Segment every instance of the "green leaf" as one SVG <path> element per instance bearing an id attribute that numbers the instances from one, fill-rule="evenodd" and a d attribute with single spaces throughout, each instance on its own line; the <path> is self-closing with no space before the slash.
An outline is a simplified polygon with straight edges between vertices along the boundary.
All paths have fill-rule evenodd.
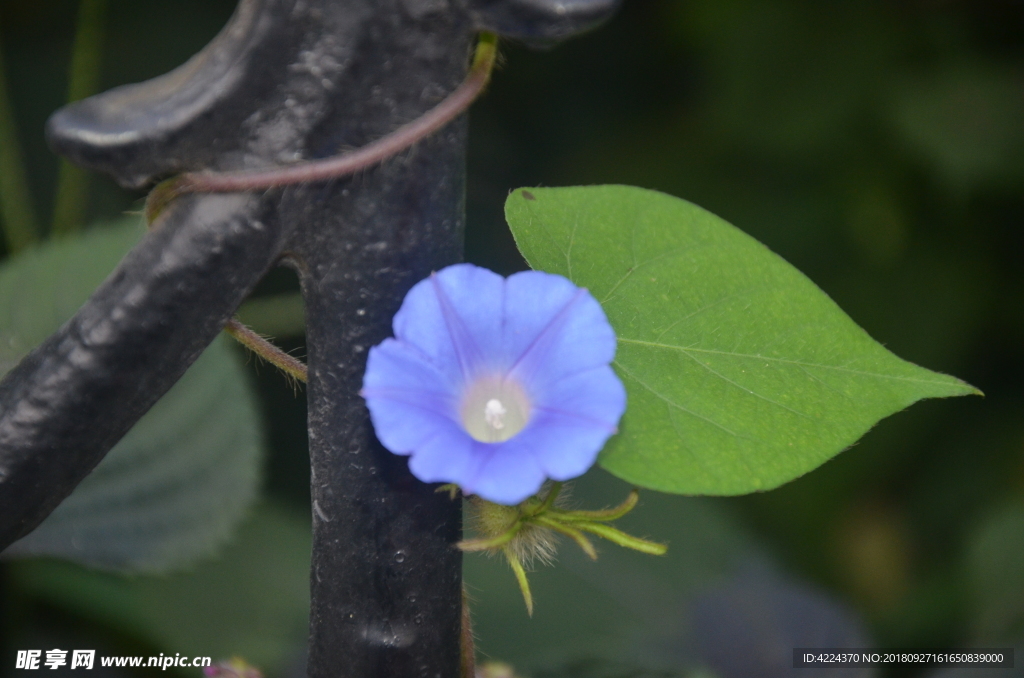
<path id="1" fill-rule="evenodd" d="M 243 365 L 223 338 L 216 340 L 174 386 L 37 529 L 8 548 L 4 557 L 50 555 L 105 569 L 160 572 L 183 567 L 212 552 L 228 538 L 257 495 L 263 444 L 258 408 Z M 0 370 L 7 372 L 23 355 L 69 319 L 144 232 L 136 218 L 107 228 L 93 228 L 80 235 L 29 250 L 0 266 Z"/>
<path id="2" fill-rule="evenodd" d="M 150 642 L 165 653 L 212 657 L 215 662 L 237 655 L 262 669 L 265 675 L 286 675 L 289 661 L 294 661 L 304 647 L 308 632 L 311 531 L 308 518 L 270 503 L 257 507 L 218 560 L 200 564 L 191 572 L 169 576 L 137 576 L 128 578 L 90 570 L 71 564 L 48 560 L 10 564 L 9 580 L 17 593 L 48 601 L 83 617 Z"/>
<path id="3" fill-rule="evenodd" d="M 599 463 L 617 476 L 642 486 L 674 493 L 732 495 L 773 488 L 815 468 L 854 443 L 879 420 L 923 398 L 980 393 L 965 382 L 904 362 L 873 340 L 807 278 L 760 243 L 714 215 L 686 201 L 653 191 L 621 186 L 514 190 L 506 202 L 506 216 L 519 247 L 531 267 L 563 275 L 589 290 L 601 302 L 620 341 L 614 366 L 627 388 L 629 405 L 619 431 L 602 452 Z"/>

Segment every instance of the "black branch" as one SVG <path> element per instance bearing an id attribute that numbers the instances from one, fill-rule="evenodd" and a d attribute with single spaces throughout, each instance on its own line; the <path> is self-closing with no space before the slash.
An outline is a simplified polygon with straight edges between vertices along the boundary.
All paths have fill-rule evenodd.
<path id="1" fill-rule="evenodd" d="M 174 201 L 147 237 L 68 325 L 28 356 L 0 385 L 0 548 L 36 526 L 198 356 L 271 264 L 281 261 L 298 269 L 307 309 L 309 428 L 314 529 L 309 676 L 454 676 L 458 674 L 461 589 L 460 504 L 411 477 L 404 460 L 380 448 L 359 393 L 367 350 L 390 334 L 390 321 L 409 287 L 432 271 L 460 260 L 462 252 L 466 124 L 463 117 L 412 148 L 357 176 L 245 194 L 194 195 Z M 590 27 L 611 14 L 617 0 L 243 0 L 217 39 L 178 70 L 145 83 L 122 87 L 69 106 L 53 116 L 47 130 L 51 146 L 77 163 L 109 174 L 125 186 L 139 187 L 179 172 L 253 170 L 328 157 L 376 140 L 426 112 L 456 87 L 466 74 L 474 32 L 484 29 L 531 40 L 554 40 Z"/>

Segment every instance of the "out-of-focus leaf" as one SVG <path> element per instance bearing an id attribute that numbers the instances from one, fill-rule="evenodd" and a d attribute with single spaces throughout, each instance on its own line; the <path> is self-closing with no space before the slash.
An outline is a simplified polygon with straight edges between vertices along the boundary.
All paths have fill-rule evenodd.
<path id="1" fill-rule="evenodd" d="M 8 548 L 5 557 L 58 556 L 104 569 L 156 572 L 178 569 L 214 552 L 230 535 L 255 498 L 258 490 L 262 442 L 256 406 L 242 367 L 224 339 L 219 337 L 177 384 L 136 425 L 81 484 L 37 529 Z"/>
<path id="2" fill-rule="evenodd" d="M 892 118 L 894 125 L 949 186 L 963 191 L 978 183 L 989 181 L 1005 182 L 1007 178 L 1018 181 L 1024 178 L 1024 103 L 1024 79 L 1018 70 L 977 63 L 959 63 L 927 75 L 907 79 L 896 89 L 893 97 Z"/>
<path id="3" fill-rule="evenodd" d="M 88 619 L 107 624 L 133 637 L 142 638 L 169 652 L 193 656 L 210 656 L 216 661 L 238 655 L 272 675 L 281 675 L 286 664 L 300 652 L 306 638 L 309 600 L 308 585 L 311 539 L 309 522 L 293 512 L 273 505 L 263 505 L 243 524 L 217 561 L 201 563 L 192 573 L 169 576 L 138 576 L 129 578 L 88 570 L 76 565 L 50 560 L 11 563 L 10 582 L 25 594 L 53 602 Z"/>
<path id="4" fill-rule="evenodd" d="M 1024 637 L 1024 504 L 1018 501 L 1009 505 L 988 519 L 980 529 L 969 549 L 968 564 L 976 616 L 974 635 L 985 642 Z"/>
<path id="5" fill-rule="evenodd" d="M 978 393 L 965 383 L 903 361 L 874 341 L 805 276 L 746 234 L 694 204 L 660 193 L 622 186 L 514 190 L 506 204 L 506 215 L 520 249 L 531 267 L 567 276 L 600 300 L 619 339 L 615 367 L 626 386 L 630 402 L 617 434 L 599 458 L 602 466 L 623 479 L 654 489 L 685 494 L 738 494 L 773 488 L 813 469 L 851 445 L 877 421 L 921 399 Z"/>
<path id="6" fill-rule="evenodd" d="M 43 341 L 74 314 L 145 232 L 141 221 L 133 218 L 93 228 L 75 237 L 46 242 L 5 261 L 0 268 L 0 370 L 6 372 L 34 347 Z"/>
<path id="7" fill-rule="evenodd" d="M 256 497 L 263 446 L 257 406 L 243 366 L 226 341 L 218 338 L 180 381 L 153 407 L 61 505 L 37 529 L 5 550 L 4 557 L 57 556 L 104 569 L 159 572 L 182 567 L 213 552 L 231 533 Z M 8 261 L 0 270 L 0 363 L 6 369 L 68 319 L 142 234 L 141 226 L 135 219 L 104 228 L 94 228 L 79 236 L 49 243 Z"/>
<path id="8" fill-rule="evenodd" d="M 721 678 L 745 678 L 756 675 L 760 678 L 788 677 L 793 675 L 792 652 L 795 647 L 867 647 L 871 645 L 861 624 L 849 608 L 808 586 L 786 581 L 765 568 L 753 567 L 740 573 L 729 582 L 697 596 L 688 607 L 693 638 L 699 655 Z M 878 674 L 874 669 L 825 667 L 800 669 L 799 674 L 808 678 L 870 678 Z"/>

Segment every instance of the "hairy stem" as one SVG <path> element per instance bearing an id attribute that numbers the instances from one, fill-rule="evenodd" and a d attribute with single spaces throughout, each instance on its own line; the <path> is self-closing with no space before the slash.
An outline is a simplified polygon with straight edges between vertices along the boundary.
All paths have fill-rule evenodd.
<path id="1" fill-rule="evenodd" d="M 650 541 L 629 535 L 613 527 L 599 523 L 581 523 L 575 524 L 579 529 L 599 536 L 620 546 L 653 555 L 664 555 L 667 551 L 666 545 Z"/>
<path id="2" fill-rule="evenodd" d="M 552 484 L 550 489 L 543 502 L 531 515 L 537 515 L 542 514 L 552 508 L 557 498 L 563 487 L 563 483 L 555 481 Z"/>
<path id="3" fill-rule="evenodd" d="M 510 543 L 525 524 L 521 521 L 517 521 L 505 532 L 495 537 L 487 539 L 473 539 L 460 541 L 456 546 L 461 550 L 465 552 L 487 551 L 502 547 Z"/>
<path id="4" fill-rule="evenodd" d="M 296 358 L 286 353 L 266 339 L 234 318 L 232 318 L 225 326 L 224 330 L 243 345 L 264 360 L 279 368 L 290 377 L 303 383 L 307 381 L 308 370 L 305 364 Z"/>
<path id="5" fill-rule="evenodd" d="M 533 519 L 537 524 L 542 525 L 561 534 L 573 539 L 585 554 L 593 560 L 597 560 L 597 554 L 595 549 L 587 537 L 579 530 L 543 516 L 539 516 Z"/>
<path id="6" fill-rule="evenodd" d="M 630 493 L 625 501 L 617 507 L 609 509 L 588 511 L 589 510 L 560 511 L 558 514 L 559 519 L 565 521 L 598 521 L 605 522 L 617 520 L 627 514 L 635 507 L 639 499 L 639 494 L 638 490 L 634 488 Z"/>

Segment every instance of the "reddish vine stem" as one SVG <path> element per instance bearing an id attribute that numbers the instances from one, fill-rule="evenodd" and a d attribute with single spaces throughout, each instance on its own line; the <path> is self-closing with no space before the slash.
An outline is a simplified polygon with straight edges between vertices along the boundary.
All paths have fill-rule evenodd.
<path id="1" fill-rule="evenodd" d="M 464 81 L 441 102 L 418 118 L 387 135 L 357 150 L 328 158 L 265 170 L 230 172 L 204 172 L 186 173 L 161 183 L 148 195 L 146 207 L 147 219 L 151 222 L 174 198 L 191 193 L 216 193 L 261 190 L 282 186 L 340 178 L 377 164 L 406 149 L 445 126 L 464 112 L 485 88 L 490 79 L 497 53 L 495 33 L 483 32 L 479 39 L 470 71 Z"/>
<path id="2" fill-rule="evenodd" d="M 496 58 L 496 34 L 483 32 L 478 42 L 472 66 L 465 80 L 444 100 L 421 116 L 384 137 L 355 151 L 330 158 L 262 171 L 187 173 L 167 181 L 156 187 L 147 199 L 146 214 L 149 224 L 174 198 L 191 193 L 239 192 L 343 177 L 379 163 L 409 147 L 442 128 L 466 110 L 488 84 Z M 298 381 L 307 382 L 307 369 L 305 364 L 280 349 L 233 317 L 225 326 L 225 331 L 256 354 Z"/>

